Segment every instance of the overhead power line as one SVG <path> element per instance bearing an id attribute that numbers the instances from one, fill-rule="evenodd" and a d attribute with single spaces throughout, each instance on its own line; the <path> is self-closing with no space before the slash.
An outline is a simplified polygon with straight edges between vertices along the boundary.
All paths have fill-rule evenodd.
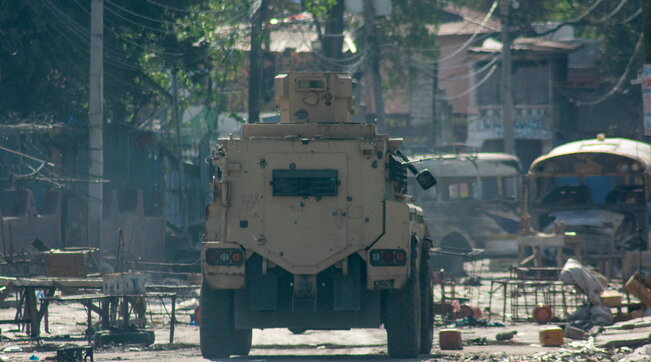
<path id="1" fill-rule="evenodd" d="M 604 1 L 602 0 L 596 0 L 588 9 L 577 17 L 573 19 L 559 23 L 554 27 L 543 32 L 539 33 L 536 32 L 536 36 L 544 36 L 553 33 L 557 31 L 564 26 L 568 25 L 572 25 L 581 23 L 583 19 L 593 11 L 598 6 Z"/>
<path id="2" fill-rule="evenodd" d="M 162 8 L 165 9 L 177 12 L 195 14 L 199 14 L 216 13 L 223 12 L 223 10 L 189 10 L 176 7 L 164 4 L 160 2 L 152 0 L 146 0 L 147 2 L 151 4 Z"/>
<path id="3" fill-rule="evenodd" d="M 145 25 L 140 22 L 131 19 L 125 16 L 114 10 L 110 7 L 105 7 L 105 10 L 112 15 L 125 21 L 126 22 L 141 28 L 162 34 L 173 34 L 174 32 L 168 29 L 164 30 L 146 25 Z"/>
<path id="4" fill-rule="evenodd" d="M 469 94 L 485 83 L 487 81 L 488 81 L 497 68 L 497 64 L 494 64 L 490 70 L 480 81 L 476 83 L 471 87 L 464 91 L 455 95 L 456 96 L 450 97 L 446 97 L 436 96 L 437 99 L 439 99 L 447 101 L 451 101 L 459 99 Z"/>
<path id="5" fill-rule="evenodd" d="M 481 23 L 477 27 L 477 28 L 473 33 L 459 48 L 447 55 L 443 57 L 433 61 L 429 62 L 422 62 L 431 64 L 438 63 L 451 59 L 472 44 L 475 40 L 481 31 L 486 28 L 486 25 L 492 16 L 498 4 L 497 0 L 493 2 L 493 3 L 490 9 L 483 19 Z"/>
<path id="6" fill-rule="evenodd" d="M 592 100 L 578 99 L 578 97 L 572 96 L 565 89 L 558 88 L 561 93 L 571 101 L 579 106 L 592 106 L 603 102 L 622 90 L 630 73 L 642 47 L 644 37 L 640 36 L 633 53 L 629 59 L 624 70 L 613 87 L 609 91 L 598 97 Z"/>
<path id="7" fill-rule="evenodd" d="M 499 55 L 495 56 L 491 59 L 491 60 L 481 67 L 474 71 L 470 73 L 462 75 L 449 77 L 438 80 L 442 82 L 446 81 L 459 80 L 473 78 L 477 75 L 478 75 L 490 68 L 499 61 L 501 57 Z"/>
<path id="8" fill-rule="evenodd" d="M 617 14 L 624 6 L 628 1 L 629 0 L 621 0 L 620 2 L 611 12 L 600 19 L 599 19 L 593 22 L 598 23 L 605 22 L 607 21 Z"/>
<path id="9" fill-rule="evenodd" d="M 105 3 L 122 11 L 129 14 L 139 18 L 153 22 L 159 23 L 165 25 L 173 26 L 177 25 L 174 22 L 153 18 L 149 16 L 141 14 L 123 7 L 114 3 L 109 0 L 104 0 Z"/>

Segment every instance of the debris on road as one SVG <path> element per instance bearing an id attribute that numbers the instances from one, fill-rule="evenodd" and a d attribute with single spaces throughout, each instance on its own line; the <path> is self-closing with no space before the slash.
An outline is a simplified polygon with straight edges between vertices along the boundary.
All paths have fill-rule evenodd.
<path id="1" fill-rule="evenodd" d="M 563 331 L 560 327 L 548 327 L 539 331 L 539 336 L 540 344 L 545 347 L 554 346 L 560 346 L 564 344 Z"/>
<path id="2" fill-rule="evenodd" d="M 454 350 L 463 348 L 462 341 L 461 332 L 457 329 L 442 329 L 439 333 L 439 345 L 442 350 Z"/>
<path id="3" fill-rule="evenodd" d="M 510 331 L 512 332 L 498 333 L 495 338 L 498 341 L 505 341 L 513 339 L 513 337 L 519 332 L 515 331 Z"/>

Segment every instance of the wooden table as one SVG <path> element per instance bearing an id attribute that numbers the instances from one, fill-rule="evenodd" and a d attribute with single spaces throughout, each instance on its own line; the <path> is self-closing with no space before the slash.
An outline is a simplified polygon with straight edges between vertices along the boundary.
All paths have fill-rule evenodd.
<path id="1" fill-rule="evenodd" d="M 68 288 L 71 289 L 101 289 L 102 285 L 102 278 L 72 278 L 50 277 L 25 278 L 0 277 L 0 301 L 5 299 L 12 290 L 17 289 L 20 293 L 20 297 L 15 318 L 11 320 L 0 320 L 0 324 L 28 324 L 31 338 L 38 338 L 40 335 L 40 327 L 42 319 L 46 316 L 49 302 L 48 298 L 53 296 L 57 288 L 62 289 Z M 45 297 L 40 307 L 38 305 L 37 290 L 45 290 Z"/>
<path id="2" fill-rule="evenodd" d="M 524 247 L 528 246 L 532 247 L 533 252 L 534 264 L 537 268 L 542 266 L 542 247 L 556 247 L 556 262 L 557 266 L 563 266 L 565 259 L 563 252 L 563 248 L 572 248 L 574 251 L 574 258 L 581 262 L 584 243 L 584 239 L 580 236 L 551 234 L 539 233 L 535 234 L 523 236 L 518 239 L 518 245 L 519 261 L 525 260 Z"/>
<path id="3" fill-rule="evenodd" d="M 4 300 L 12 290 L 19 290 L 20 298 L 15 318 L 10 320 L 0 320 L 0 324 L 28 324 L 31 338 L 38 338 L 40 335 L 42 319 L 47 317 L 48 308 L 50 301 L 74 301 L 79 302 L 88 308 L 88 322 L 90 328 L 91 318 L 91 311 L 96 313 L 101 317 L 103 328 L 109 328 L 111 321 L 110 305 L 117 305 L 117 301 L 121 300 L 124 309 L 119 312 L 123 320 L 123 326 L 128 327 L 130 315 L 128 305 L 133 303 L 136 298 L 170 298 L 172 302 L 170 330 L 170 342 L 173 344 L 176 302 L 177 294 L 172 292 L 149 292 L 143 295 L 133 295 L 111 296 L 98 293 L 54 297 L 56 289 L 84 289 L 101 290 L 104 281 L 99 277 L 77 278 L 47 277 L 36 277 L 24 278 L 0 277 L 0 301 Z M 39 309 L 38 303 L 37 290 L 44 290 L 45 294 Z M 94 300 L 102 303 L 100 306 L 93 304 Z"/>
<path id="4" fill-rule="evenodd" d="M 59 297 L 47 297 L 46 300 L 52 300 L 65 302 L 68 301 L 79 302 L 88 308 L 87 313 L 87 320 L 88 328 L 92 328 L 92 312 L 97 313 L 101 320 L 103 329 L 108 329 L 116 324 L 113 315 L 111 308 L 113 306 L 117 307 L 119 301 L 121 307 L 119 313 L 122 318 L 122 322 L 120 327 L 127 329 L 129 327 L 130 315 L 129 304 L 134 305 L 139 299 L 162 298 L 170 298 L 172 303 L 170 317 L 170 326 L 169 343 L 173 344 L 176 318 L 176 303 L 177 293 L 171 293 L 149 292 L 144 294 L 124 295 L 113 295 L 95 294 L 75 295 Z M 144 308 L 136 312 L 139 318 L 144 318 L 145 311 Z M 95 305 L 95 301 L 100 302 L 100 305 Z"/>

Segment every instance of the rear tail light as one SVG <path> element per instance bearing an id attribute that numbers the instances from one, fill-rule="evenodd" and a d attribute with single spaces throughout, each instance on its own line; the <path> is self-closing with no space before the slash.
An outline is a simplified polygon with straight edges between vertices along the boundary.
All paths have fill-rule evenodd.
<path id="1" fill-rule="evenodd" d="M 376 266 L 404 266 L 406 263 L 406 251 L 399 249 L 379 249 L 371 251 L 370 256 L 370 261 L 371 265 Z"/>
<path id="2" fill-rule="evenodd" d="M 243 253 L 241 249 L 216 249 L 207 249 L 205 252 L 205 260 L 208 265 L 238 266 L 242 265 L 243 261 Z"/>

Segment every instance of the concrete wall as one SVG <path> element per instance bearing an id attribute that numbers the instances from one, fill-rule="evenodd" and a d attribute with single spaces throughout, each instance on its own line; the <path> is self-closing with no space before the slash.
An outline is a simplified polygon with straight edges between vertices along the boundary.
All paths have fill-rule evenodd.
<path id="1" fill-rule="evenodd" d="M 409 99 L 411 120 L 413 125 L 431 123 L 433 118 L 432 110 L 433 112 L 433 81 L 431 77 L 424 76 L 422 77 L 418 77 L 413 80 Z"/>
<path id="2" fill-rule="evenodd" d="M 459 51 L 458 53 L 450 57 L 450 55 L 456 52 L 468 39 L 467 35 L 461 36 L 453 36 L 439 37 L 438 40 L 440 48 L 440 56 L 443 60 L 439 63 L 438 70 L 439 82 L 438 87 L 445 90 L 445 96 L 450 99 L 453 112 L 463 114 L 472 113 L 473 99 L 474 92 L 458 98 L 456 98 L 458 94 L 465 92 L 472 87 L 475 80 L 467 75 L 472 71 L 471 60 L 466 50 Z"/>
<path id="3" fill-rule="evenodd" d="M 23 251 L 36 251 L 30 244 L 36 237 L 52 248 L 58 248 L 62 245 L 61 228 L 61 193 L 57 191 L 46 191 L 41 207 L 37 206 L 32 190 L 25 190 L 0 191 L 0 252 L 4 255 L 14 254 Z"/>
<path id="4" fill-rule="evenodd" d="M 104 202 L 104 216 L 102 224 L 102 231 L 101 248 L 103 254 L 116 255 L 119 239 L 117 230 L 122 229 L 124 237 L 124 242 L 122 246 L 121 255 L 127 255 L 127 258 L 139 257 L 146 261 L 163 261 L 165 257 L 165 248 L 166 222 L 164 216 L 146 216 L 144 210 L 143 193 L 140 189 L 135 191 L 127 192 L 120 195 L 115 191 L 105 193 Z"/>

